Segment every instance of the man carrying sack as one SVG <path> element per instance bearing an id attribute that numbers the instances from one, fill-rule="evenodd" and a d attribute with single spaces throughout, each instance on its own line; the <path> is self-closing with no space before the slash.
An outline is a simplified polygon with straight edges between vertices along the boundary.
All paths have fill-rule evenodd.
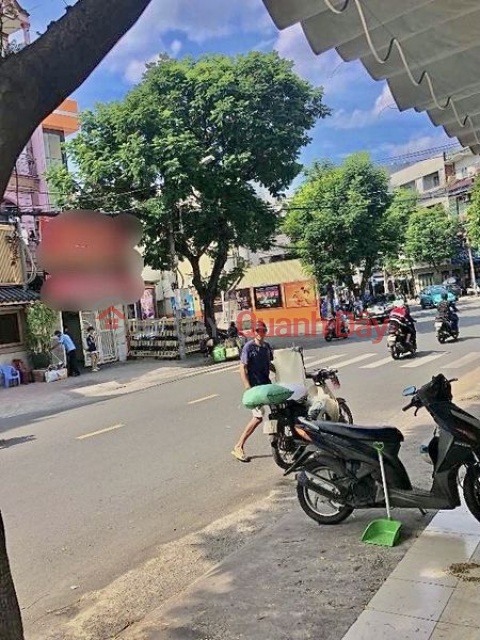
<path id="1" fill-rule="evenodd" d="M 242 381 L 246 390 L 256 386 L 270 384 L 270 377 L 271 365 L 273 358 L 273 350 L 270 344 L 264 340 L 267 332 L 266 325 L 260 320 L 255 327 L 255 335 L 254 339 L 246 343 L 242 350 L 241 356 L 240 373 Z M 250 458 L 245 455 L 244 450 L 245 443 L 251 436 L 262 422 L 264 415 L 264 407 L 252 409 L 252 417 L 241 435 L 239 440 L 232 451 L 232 455 L 238 460 L 242 462 L 250 462 Z"/>

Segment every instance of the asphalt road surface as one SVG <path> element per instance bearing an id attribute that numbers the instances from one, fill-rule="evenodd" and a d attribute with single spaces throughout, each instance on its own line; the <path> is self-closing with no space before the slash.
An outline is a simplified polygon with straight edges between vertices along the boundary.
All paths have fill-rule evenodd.
<path id="1" fill-rule="evenodd" d="M 242 389 L 236 364 L 229 368 L 209 372 L 139 392 L 24 422 L 15 418 L 2 421 L 1 437 L 11 445 L 1 450 L 0 501 L 7 529 L 10 557 L 27 630 L 35 627 L 46 611 L 65 607 L 81 594 L 98 589 L 150 557 L 154 545 L 175 540 L 268 494 L 282 476 L 271 460 L 267 437 L 258 432 L 248 444 L 248 453 L 256 456 L 249 465 L 241 465 L 229 453 L 250 414 L 240 406 Z M 307 369 L 328 365 L 338 369 L 343 391 L 357 422 L 364 424 L 389 424 L 404 402 L 401 389 L 412 384 L 421 385 L 439 370 L 454 378 L 480 366 L 480 302 L 461 302 L 461 339 L 455 344 L 438 345 L 433 330 L 434 311 L 417 311 L 419 353 L 416 358 L 392 362 L 384 341 L 374 345 L 371 339 L 355 337 L 327 344 L 321 337 L 295 339 L 295 343 L 304 345 Z M 285 346 L 293 340 L 274 338 L 274 346 Z"/>

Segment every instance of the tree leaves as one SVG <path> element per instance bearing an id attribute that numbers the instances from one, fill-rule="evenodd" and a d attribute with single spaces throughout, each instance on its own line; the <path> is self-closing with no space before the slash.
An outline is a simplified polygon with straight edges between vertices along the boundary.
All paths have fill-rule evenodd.
<path id="1" fill-rule="evenodd" d="M 443 207 L 439 205 L 431 208 L 419 208 L 410 217 L 406 234 L 404 251 L 407 257 L 421 263 L 426 263 L 435 269 L 449 260 L 453 258 L 458 248 L 458 242 L 457 235 L 459 230 L 458 221 L 451 219 Z"/>
<path id="2" fill-rule="evenodd" d="M 306 173 L 306 180 L 292 199 L 285 225 L 285 232 L 292 237 L 299 256 L 312 270 L 321 284 L 342 280 L 351 286 L 353 275 L 357 269 L 363 269 L 364 281 L 368 280 L 375 263 L 381 255 L 392 250 L 393 230 L 389 223 L 389 209 L 392 199 L 388 185 L 388 176 L 382 168 L 375 166 L 366 154 L 356 154 L 348 158 L 338 167 L 325 163 L 317 163 Z"/>
<path id="3" fill-rule="evenodd" d="M 218 55 L 194 59 L 172 60 L 164 56 L 158 63 L 149 65 L 142 82 L 130 92 L 123 102 L 100 106 L 83 116 L 81 132 L 67 148 L 79 173 L 73 180 L 60 171 L 51 176 L 57 187 L 76 194 L 78 202 L 89 203 L 96 200 L 102 209 L 134 209 L 144 222 L 145 260 L 154 268 L 165 269 L 170 265 L 170 238 L 173 231 L 177 253 L 191 262 L 194 274 L 202 256 L 207 254 L 212 259 L 212 272 L 206 286 L 200 274 L 195 277 L 197 290 L 203 296 L 217 294 L 224 265 L 232 248 L 243 246 L 251 250 L 268 249 L 279 224 L 279 212 L 259 197 L 256 186 L 263 187 L 273 198 L 282 193 L 301 170 L 298 159 L 301 148 L 309 142 L 308 131 L 329 112 L 323 103 L 323 94 L 294 73 L 292 63 L 281 59 L 276 53 L 255 53 L 232 58 Z"/>

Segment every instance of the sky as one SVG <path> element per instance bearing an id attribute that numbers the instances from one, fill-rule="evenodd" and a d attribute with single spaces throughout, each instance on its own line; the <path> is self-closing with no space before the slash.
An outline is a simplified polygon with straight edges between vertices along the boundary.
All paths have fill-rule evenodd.
<path id="1" fill-rule="evenodd" d="M 240 54 L 253 50 L 264 51 L 277 50 L 282 56 L 294 61 L 297 72 L 315 85 L 324 87 L 326 104 L 333 110 L 332 116 L 319 122 L 311 134 L 312 142 L 302 153 L 302 161 L 307 166 L 317 159 L 330 159 L 338 163 L 348 154 L 358 151 L 369 151 L 375 160 L 394 164 L 396 158 L 453 142 L 441 129 L 433 126 L 426 115 L 410 111 L 399 113 L 386 83 L 373 81 L 359 62 L 343 63 L 334 50 L 317 57 L 313 54 L 301 29 L 295 26 L 280 33 L 273 23 L 261 0 L 153 0 L 143 16 L 73 96 L 77 99 L 81 110 L 93 108 L 96 103 L 121 99 L 141 78 L 145 65 L 164 52 L 176 57 L 189 56 L 197 57 L 207 53 Z M 49 22 L 63 16 L 66 4 L 74 4 L 74 0 L 19 0 L 31 15 L 32 37 L 44 32 Z"/>

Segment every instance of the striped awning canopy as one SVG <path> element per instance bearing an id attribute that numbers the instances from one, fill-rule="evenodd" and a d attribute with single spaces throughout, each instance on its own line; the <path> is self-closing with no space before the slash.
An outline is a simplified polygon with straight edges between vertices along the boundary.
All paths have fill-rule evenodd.
<path id="1" fill-rule="evenodd" d="M 400 110 L 412 108 L 420 112 L 425 110 L 434 124 L 443 126 L 449 137 L 457 137 L 463 146 L 470 147 L 474 153 L 480 153 L 480 0 L 263 0 L 277 27 L 281 30 L 300 22 L 313 50 L 317 55 L 335 48 L 344 61 L 360 60 L 373 78 L 377 80 L 385 79 Z"/>
<path id="2" fill-rule="evenodd" d="M 236 289 L 274 285 L 304 281 L 310 280 L 313 277 L 306 272 L 300 260 L 285 260 L 287 261 L 276 262 L 250 267 L 236 287 Z"/>

